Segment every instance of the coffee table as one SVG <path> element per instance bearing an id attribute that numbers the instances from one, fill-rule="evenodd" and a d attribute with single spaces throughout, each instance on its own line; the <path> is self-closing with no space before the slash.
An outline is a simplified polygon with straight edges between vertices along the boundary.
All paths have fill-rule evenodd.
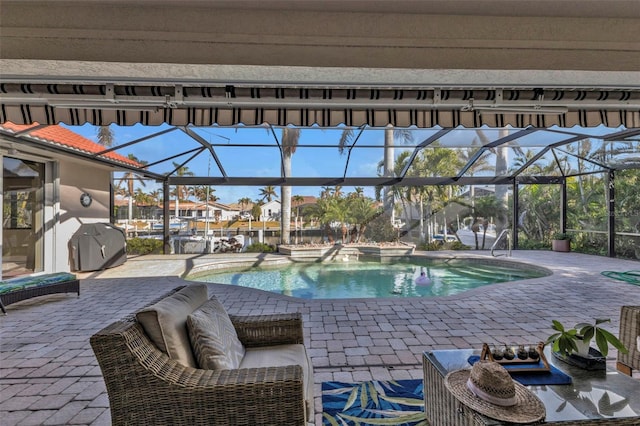
<path id="1" fill-rule="evenodd" d="M 567 385 L 528 386 L 544 403 L 546 410 L 546 418 L 543 424 L 570 426 L 575 425 L 640 425 L 640 380 L 634 379 L 611 369 L 596 371 L 590 371 L 566 364 L 550 355 L 549 349 L 545 347 L 545 356 L 550 363 L 572 377 L 573 384 Z M 459 403 L 444 386 L 444 377 L 448 372 L 471 367 L 467 361 L 471 355 L 479 355 L 481 350 L 434 350 L 423 354 L 425 409 L 426 418 L 432 426 L 473 425 L 503 425 L 504 423 L 484 416 Z"/>

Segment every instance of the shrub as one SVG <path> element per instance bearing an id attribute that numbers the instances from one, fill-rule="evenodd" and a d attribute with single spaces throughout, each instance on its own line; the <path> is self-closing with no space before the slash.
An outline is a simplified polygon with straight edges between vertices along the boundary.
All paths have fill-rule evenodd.
<path id="1" fill-rule="evenodd" d="M 270 245 L 258 242 L 254 243 L 253 243 L 246 248 L 245 252 L 254 253 L 270 253 L 275 251 L 274 247 Z"/>
<path id="2" fill-rule="evenodd" d="M 127 240 L 127 253 L 130 254 L 144 255 L 145 254 L 159 254 L 163 253 L 163 241 L 155 239 L 147 238 L 131 238 Z"/>
<path id="3" fill-rule="evenodd" d="M 444 244 L 444 249 L 449 250 L 468 250 L 472 248 L 468 246 L 459 241 L 455 241 L 453 242 L 449 242 Z"/>
<path id="4" fill-rule="evenodd" d="M 387 242 L 396 241 L 398 238 L 398 232 L 392 225 L 390 216 L 383 214 L 368 222 L 364 237 L 371 241 L 380 242 Z"/>

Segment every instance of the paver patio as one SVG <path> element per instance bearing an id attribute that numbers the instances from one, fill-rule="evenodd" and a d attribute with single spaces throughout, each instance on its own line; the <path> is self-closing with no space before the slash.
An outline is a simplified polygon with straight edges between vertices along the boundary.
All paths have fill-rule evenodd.
<path id="1" fill-rule="evenodd" d="M 373 379 L 389 379 L 422 378 L 421 355 L 423 351 L 435 349 L 478 347 L 483 341 L 534 342 L 545 339 L 550 333 L 551 318 L 572 324 L 598 317 L 610 317 L 613 322 L 606 327 L 617 335 L 621 305 L 640 305 L 640 287 L 600 276 L 602 270 L 625 271 L 639 269 L 640 262 L 570 253 L 562 254 L 543 251 L 516 251 L 510 260 L 524 261 L 549 268 L 554 272 L 553 276 L 511 283 L 495 284 L 454 296 L 435 298 L 316 300 L 305 300 L 244 288 L 208 283 L 210 294 L 217 295 L 232 314 L 254 314 L 301 311 L 304 317 L 306 342 L 315 370 L 316 424 L 321 424 L 320 383 L 327 380 L 358 381 Z M 186 282 L 180 278 L 184 271 L 212 261 L 223 261 L 226 257 L 218 255 L 205 256 L 183 255 L 179 256 L 148 256 L 131 258 L 121 267 L 95 273 L 81 273 L 81 295 L 51 295 L 8 306 L 8 315 L 0 318 L 0 418 L 3 425 L 77 424 L 110 425 L 109 403 L 99 367 L 89 344 L 89 337 L 104 326 L 137 310 L 167 291 Z M 439 252 L 433 256 L 479 256 L 490 257 L 489 253 Z M 608 360 L 614 361 L 617 352 L 611 351 Z M 259 259 L 264 255 L 239 255 Z"/>

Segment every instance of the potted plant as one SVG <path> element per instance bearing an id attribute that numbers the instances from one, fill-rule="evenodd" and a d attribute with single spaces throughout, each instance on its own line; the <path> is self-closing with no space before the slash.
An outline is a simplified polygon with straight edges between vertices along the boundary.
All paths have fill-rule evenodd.
<path id="1" fill-rule="evenodd" d="M 610 319 L 595 319 L 594 323 L 578 323 L 572 329 L 567 329 L 563 324 L 556 320 L 552 320 L 552 328 L 557 333 L 551 334 L 545 343 L 552 344 L 552 351 L 569 356 L 574 352 L 583 357 L 589 357 L 589 349 L 591 340 L 595 337 L 597 347 L 602 356 L 606 357 L 610 345 L 614 347 L 624 354 L 628 353 L 627 348 L 622 344 L 618 338 L 608 331 L 600 327 L 601 323 L 610 322 Z"/>
<path id="2" fill-rule="evenodd" d="M 558 232 L 553 234 L 552 239 L 552 250 L 558 252 L 569 252 L 570 248 L 571 236 L 565 233 Z"/>

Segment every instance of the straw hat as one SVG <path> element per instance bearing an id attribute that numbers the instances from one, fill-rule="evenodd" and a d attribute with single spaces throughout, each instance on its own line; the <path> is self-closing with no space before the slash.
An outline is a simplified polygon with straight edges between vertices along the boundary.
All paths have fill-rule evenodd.
<path id="1" fill-rule="evenodd" d="M 483 415 L 502 421 L 516 423 L 527 423 L 536 422 L 544 419 L 546 413 L 545 408 L 541 400 L 527 388 L 513 380 L 506 369 L 496 362 L 480 361 L 474 364 L 471 370 L 467 369 L 455 371 L 446 375 L 444 382 L 446 387 L 460 402 Z"/>

